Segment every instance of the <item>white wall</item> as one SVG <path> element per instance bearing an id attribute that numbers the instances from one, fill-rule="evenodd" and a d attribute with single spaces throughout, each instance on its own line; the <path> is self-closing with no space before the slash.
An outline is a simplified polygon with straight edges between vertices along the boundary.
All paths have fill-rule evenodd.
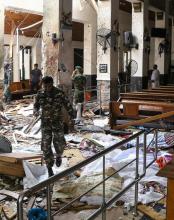
<path id="1" fill-rule="evenodd" d="M 41 52 L 41 39 L 39 38 L 34 38 L 22 36 L 20 36 L 19 39 L 19 45 L 22 46 L 31 46 L 32 48 L 32 66 L 34 63 L 38 63 L 40 68 L 41 66 L 42 55 Z M 18 77 L 17 62 L 17 57 L 16 40 L 16 35 L 14 35 L 13 40 L 13 59 L 14 81 L 18 81 Z M 4 44 L 10 44 L 11 40 L 11 36 L 9 35 L 4 35 Z"/>
<path id="2" fill-rule="evenodd" d="M 90 24 L 94 23 L 94 20 L 96 16 L 96 12 L 94 8 L 88 3 L 88 1 L 73 0 L 73 13 L 72 18 L 73 16 L 73 21 L 75 21 L 85 23 L 90 23 Z M 84 3 L 81 3 L 82 2 Z"/>
<path id="3" fill-rule="evenodd" d="M 94 31 L 97 27 L 97 14 L 95 10 L 87 1 L 73 0 L 73 21 L 81 22 L 82 23 L 86 24 L 90 24 L 92 29 L 91 37 L 92 41 L 90 43 L 92 47 L 92 51 L 90 51 L 92 58 L 92 62 L 90 65 L 92 65 L 89 72 L 89 63 L 88 52 L 87 52 L 85 56 L 85 50 L 84 53 L 84 73 L 86 69 L 86 74 L 96 74 L 96 52 L 97 54 L 96 45 L 96 31 Z M 5 4 L 6 7 L 11 8 L 15 8 L 21 10 L 25 9 L 34 13 L 35 12 L 39 14 L 43 14 L 43 0 L 27 0 L 23 1 L 19 0 L 4 0 Z M 20 40 L 20 45 L 24 45 L 24 46 L 28 45 L 33 47 L 32 54 L 32 64 L 37 62 L 40 66 L 41 60 L 41 43 L 40 39 L 36 46 L 35 46 L 37 39 L 33 40 L 30 39 L 32 38 L 25 37 L 21 37 Z M 120 40 L 123 36 L 123 31 L 131 30 L 131 14 L 121 11 L 120 10 L 119 17 L 120 36 Z M 84 48 L 83 42 L 73 42 L 73 48 Z M 4 43 L 8 45 L 10 41 L 10 37 L 9 35 L 5 35 L 5 39 Z M 122 53 L 118 62 L 123 63 L 123 53 L 121 52 Z M 83 4 L 80 3 L 83 2 Z M 15 45 L 15 40 L 14 43 Z M 86 58 L 86 63 L 85 61 Z"/>
<path id="4" fill-rule="evenodd" d="M 97 20 L 97 13 L 96 11 L 90 3 L 89 2 L 91 1 L 87 1 L 73 0 L 73 21 L 84 23 L 84 69 L 84 73 L 85 75 L 89 75 L 96 74 L 97 70 L 96 69 L 97 59 L 96 40 Z"/>

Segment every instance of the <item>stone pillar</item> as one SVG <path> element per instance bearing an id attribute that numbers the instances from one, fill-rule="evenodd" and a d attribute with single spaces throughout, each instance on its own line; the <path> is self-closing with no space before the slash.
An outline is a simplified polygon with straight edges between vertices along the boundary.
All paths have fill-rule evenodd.
<path id="1" fill-rule="evenodd" d="M 101 31 L 101 35 L 109 34 L 110 31 L 111 31 L 112 32 L 111 41 L 111 48 L 106 42 L 106 50 L 104 50 L 104 47 L 99 44 L 99 41 L 97 44 L 97 80 L 98 88 L 100 89 L 98 94 L 98 98 L 99 100 L 101 96 L 101 105 L 108 105 L 109 101 L 112 100 L 116 100 L 118 95 L 117 93 L 118 87 L 117 89 L 118 73 L 118 51 L 116 47 L 116 43 L 118 39 L 114 33 L 115 33 L 115 24 L 118 24 L 119 12 L 119 1 L 111 0 L 107 0 L 109 1 L 98 1 L 98 32 L 99 34 L 99 30 L 105 29 L 105 30 Z M 109 31 L 106 30 L 106 29 L 111 30 Z M 102 44 L 104 45 L 104 41 Z"/>
<path id="2" fill-rule="evenodd" d="M 71 94 L 72 84 L 71 76 L 73 71 L 73 64 L 74 62 L 73 57 L 72 38 L 72 0 L 62 0 L 61 3 L 62 12 L 61 21 L 61 37 L 63 41 L 61 41 L 59 48 L 59 70 L 60 68 L 59 76 L 59 80 L 58 78 L 59 84 L 63 86 L 65 91 L 69 95 Z"/>
<path id="3" fill-rule="evenodd" d="M 148 11 L 149 1 L 147 0 L 143 2 L 133 2 L 132 5 L 132 32 L 134 40 L 134 44 L 138 44 L 137 48 L 132 48 L 131 55 L 132 60 L 136 61 L 138 65 L 138 69 L 136 73 L 135 74 L 131 76 L 131 84 L 136 85 L 136 90 L 140 90 L 143 88 L 147 88 L 148 84 L 148 76 L 147 78 L 148 71 L 148 67 L 149 63 L 148 60 L 149 56 L 148 51 L 148 45 L 150 44 L 149 39 L 150 34 L 148 19 Z M 139 4 L 139 8 L 140 7 L 138 11 L 135 4 Z M 132 72 L 133 74 L 133 69 Z"/>
<path id="4" fill-rule="evenodd" d="M 0 9 L 0 79 L 1 81 L 4 77 L 4 64 L 3 66 L 4 62 L 4 23 L 5 21 L 4 16 L 5 18 L 4 13 L 4 1 L 2 0 L 0 0 L 0 6 L 1 4 Z"/>
<path id="5" fill-rule="evenodd" d="M 162 38 L 156 37 L 155 40 L 155 57 L 154 61 L 158 66 L 158 68 L 160 72 L 160 82 L 161 84 L 165 84 L 167 80 L 167 76 L 169 68 L 169 52 L 167 52 L 163 51 L 160 55 L 159 52 L 159 46 L 161 43 L 164 44 L 166 38 L 168 41 L 171 37 L 171 33 L 169 30 L 169 17 L 168 13 L 169 9 L 169 1 L 167 0 L 165 2 L 166 6 L 165 8 L 165 12 L 159 11 L 156 12 L 156 16 L 155 25 L 156 28 L 166 28 L 166 37 Z M 160 13 L 158 12 L 163 13 L 163 19 L 157 19 L 157 13 Z"/>
<path id="6" fill-rule="evenodd" d="M 54 33 L 58 39 L 60 36 L 60 14 L 61 16 L 60 7 L 60 1 L 54 0 L 50 1 L 48 0 L 44 0 L 43 3 L 43 25 L 42 29 L 43 43 L 42 47 L 43 53 L 43 64 L 42 62 L 43 70 L 43 75 L 50 75 L 54 78 L 54 82 L 57 83 L 58 66 L 59 46 L 59 42 L 58 42 L 54 44 L 52 40 L 52 37 Z"/>
<path id="7" fill-rule="evenodd" d="M 43 43 L 42 47 L 43 51 L 43 75 L 51 75 L 54 79 L 55 85 L 60 84 L 70 87 L 71 83 L 71 76 L 73 69 L 73 63 L 72 40 L 72 0 L 58 0 L 60 1 L 54 0 L 50 1 L 48 0 L 44 0 L 44 4 L 43 9 L 44 7 L 43 18 Z"/>
<path id="8" fill-rule="evenodd" d="M 19 56 L 20 52 L 19 54 L 19 49 L 17 45 L 15 44 L 13 47 L 13 82 L 20 82 L 20 76 L 19 61 L 20 63 L 19 59 Z"/>
<path id="9" fill-rule="evenodd" d="M 96 66 L 97 62 L 96 49 L 96 32 L 97 28 L 95 24 L 91 25 L 92 24 L 85 23 L 84 26 L 84 74 L 86 75 L 87 81 L 87 87 L 96 86 L 95 81 L 96 83 L 96 71 L 97 73 Z"/>

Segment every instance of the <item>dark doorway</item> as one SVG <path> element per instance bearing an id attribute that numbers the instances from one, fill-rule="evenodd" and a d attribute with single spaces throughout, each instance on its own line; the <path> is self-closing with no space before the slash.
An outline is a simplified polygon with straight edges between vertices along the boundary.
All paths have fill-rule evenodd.
<path id="1" fill-rule="evenodd" d="M 81 66 L 83 69 L 83 49 L 74 48 L 74 69 L 75 67 L 76 66 Z"/>

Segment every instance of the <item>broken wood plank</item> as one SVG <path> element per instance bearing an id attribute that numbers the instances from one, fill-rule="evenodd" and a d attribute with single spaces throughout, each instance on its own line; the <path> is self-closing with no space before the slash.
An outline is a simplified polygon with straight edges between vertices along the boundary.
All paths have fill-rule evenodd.
<path id="1" fill-rule="evenodd" d="M 13 202 L 6 204 L 3 205 L 2 209 L 5 216 L 8 220 L 11 220 L 15 218 L 17 214 L 17 212 L 16 201 L 15 203 Z"/>
<path id="2" fill-rule="evenodd" d="M 33 127 L 40 119 L 40 116 L 38 116 L 38 117 L 33 119 L 32 121 L 27 127 L 24 131 L 25 134 L 27 134 Z"/>
<path id="3" fill-rule="evenodd" d="M 0 161 L 8 162 L 13 163 L 17 163 L 19 161 L 32 159 L 41 158 L 42 156 L 42 154 L 28 153 L 23 153 L 20 152 L 16 153 L 6 153 L 0 154 Z"/>
<path id="4" fill-rule="evenodd" d="M 24 177 L 25 175 L 25 174 L 22 163 L 23 162 L 13 163 L 2 161 L 0 161 L 0 174 L 9 175 L 19 177 Z"/>
<path id="5" fill-rule="evenodd" d="M 115 129 L 124 129 L 130 126 L 143 125 L 145 123 L 151 122 L 157 120 L 173 116 L 174 115 L 174 111 L 171 111 L 166 113 L 160 114 L 153 116 L 147 118 L 134 121 L 126 123 L 127 124 L 121 125 L 116 125 L 112 127 Z"/>
<path id="6" fill-rule="evenodd" d="M 7 190 L 3 189 L 4 190 L 0 190 L 0 194 L 8 196 L 13 198 L 17 200 L 19 196 L 19 194 L 18 193 Z"/>
<path id="7" fill-rule="evenodd" d="M 42 158 L 42 156 L 41 154 L 27 153 L 3 153 L 5 154 L 0 154 L 0 174 L 9 175 L 20 177 L 24 177 L 25 175 L 25 174 L 22 162 L 23 160 L 40 159 Z"/>
<path id="8" fill-rule="evenodd" d="M 138 205 L 138 210 L 151 218 L 153 219 L 151 220 L 165 220 L 166 219 L 165 216 L 162 216 L 161 213 L 156 212 L 152 207 L 145 205 Z"/>
<path id="9" fill-rule="evenodd" d="M 0 195 L 0 201 L 1 201 L 7 198 L 7 196 L 5 195 Z"/>

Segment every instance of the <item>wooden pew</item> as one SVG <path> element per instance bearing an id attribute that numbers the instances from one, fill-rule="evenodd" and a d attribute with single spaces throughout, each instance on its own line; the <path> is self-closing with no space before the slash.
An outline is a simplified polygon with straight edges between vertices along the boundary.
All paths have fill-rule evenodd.
<path id="1" fill-rule="evenodd" d="M 144 121 L 142 121 L 141 124 L 142 126 L 142 123 L 147 123 L 150 121 L 146 121 L 151 115 L 151 117 L 153 117 L 163 113 L 165 114 L 169 112 L 173 112 L 174 114 L 174 104 L 170 103 L 160 102 L 146 102 L 142 100 L 140 101 L 133 101 L 135 102 L 130 101 L 120 102 L 114 101 L 110 102 L 110 125 L 112 129 L 117 129 L 118 127 L 117 121 L 120 119 L 124 119 L 129 120 L 129 119 L 134 120 L 140 120 L 138 119 L 146 120 Z M 163 117 L 168 119 L 165 120 L 165 123 L 172 123 L 174 122 L 174 118 L 173 117 L 169 117 L 170 115 L 169 113 L 168 117 Z M 161 115 L 159 118 L 157 116 L 156 120 L 161 119 Z"/>
<path id="2" fill-rule="evenodd" d="M 172 161 L 163 168 L 157 173 L 157 176 L 159 176 L 167 178 L 167 202 L 166 211 L 167 209 L 166 214 L 166 220 L 170 220 L 174 219 L 174 158 Z"/>
<path id="3" fill-rule="evenodd" d="M 166 88 L 168 87 L 161 87 L 157 88 L 152 88 L 152 90 L 159 90 L 160 88 L 161 91 L 166 90 L 170 91 L 174 91 L 174 87 Z"/>
<path id="4" fill-rule="evenodd" d="M 135 100 L 142 100 L 157 101 L 174 102 L 174 93 L 156 93 L 140 92 L 133 92 L 131 93 L 122 93 L 121 92 L 119 101 L 123 101 L 125 99 L 134 101 Z"/>
<path id="5" fill-rule="evenodd" d="M 142 92 L 151 93 L 160 93 L 167 94 L 165 93 L 169 94 L 173 93 L 174 95 L 174 91 L 172 90 L 173 91 L 169 90 L 165 90 L 155 89 L 156 90 L 150 89 L 144 89 L 146 90 L 142 90 Z"/>
<path id="6" fill-rule="evenodd" d="M 10 85 L 10 91 L 12 95 L 12 99 L 16 98 L 17 97 L 21 98 L 25 95 L 27 95 L 31 94 L 31 88 L 30 90 L 29 80 L 23 80 L 19 82 L 12 82 Z"/>
<path id="7" fill-rule="evenodd" d="M 174 88 L 174 85 L 167 85 L 165 86 L 160 86 L 160 88 Z"/>

